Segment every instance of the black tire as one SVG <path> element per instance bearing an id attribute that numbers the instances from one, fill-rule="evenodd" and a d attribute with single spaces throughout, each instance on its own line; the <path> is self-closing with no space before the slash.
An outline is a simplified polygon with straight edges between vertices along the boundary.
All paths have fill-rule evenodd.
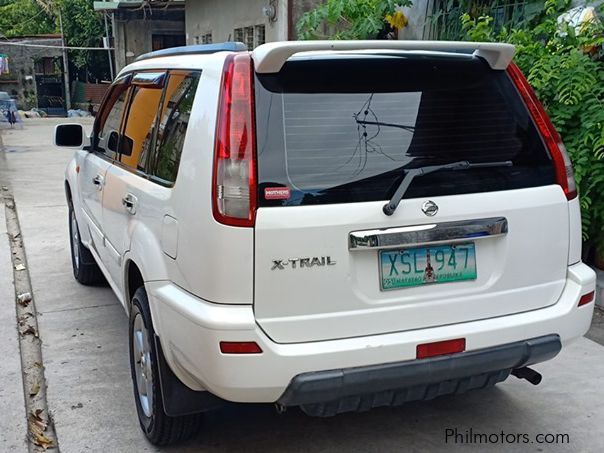
<path id="1" fill-rule="evenodd" d="M 96 286 L 106 284 L 106 280 L 103 274 L 90 251 L 85 246 L 81 241 L 80 233 L 72 203 L 69 201 L 69 223 L 70 245 L 72 266 L 75 279 L 80 283 L 87 286 Z"/>
<path id="2" fill-rule="evenodd" d="M 202 414 L 172 417 L 165 413 L 159 377 L 157 354 L 154 329 L 152 324 L 147 295 L 144 287 L 140 287 L 134 294 L 130 311 L 129 336 L 130 362 L 135 401 L 140 426 L 148 440 L 153 444 L 159 446 L 171 445 L 191 438 L 200 431 L 202 420 Z M 141 321 L 146 331 L 146 346 L 135 350 L 135 330 L 140 333 Z M 146 390 L 146 396 L 141 396 L 139 389 L 139 381 L 151 392 L 151 397 Z M 137 375 L 142 369 L 146 369 L 142 377 Z M 145 343 L 143 335 L 141 343 Z M 143 361 L 142 356 L 148 357 Z M 146 409 L 143 408 L 143 400 L 145 405 Z"/>

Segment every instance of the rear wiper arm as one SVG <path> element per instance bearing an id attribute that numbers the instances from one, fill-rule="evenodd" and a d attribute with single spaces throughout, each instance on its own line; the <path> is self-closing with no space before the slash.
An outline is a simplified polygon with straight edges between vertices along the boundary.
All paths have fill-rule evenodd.
<path id="1" fill-rule="evenodd" d="M 471 168 L 504 167 L 508 167 L 513 165 L 513 161 L 505 161 L 482 163 L 471 163 L 468 161 L 460 161 L 451 163 L 439 165 L 427 166 L 407 170 L 404 178 L 397 189 L 395 193 L 389 202 L 383 206 L 383 213 L 390 216 L 394 213 L 412 182 L 416 177 L 421 176 L 442 170 L 463 170 Z"/>

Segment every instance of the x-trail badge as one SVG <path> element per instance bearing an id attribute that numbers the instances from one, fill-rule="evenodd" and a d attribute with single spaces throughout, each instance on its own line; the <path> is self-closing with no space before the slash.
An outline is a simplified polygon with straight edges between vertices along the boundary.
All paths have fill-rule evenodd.
<path id="1" fill-rule="evenodd" d="M 432 217 L 432 216 L 436 215 L 439 209 L 437 205 L 433 201 L 429 200 L 425 202 L 424 202 L 422 206 L 422 210 L 425 215 L 428 216 Z"/>

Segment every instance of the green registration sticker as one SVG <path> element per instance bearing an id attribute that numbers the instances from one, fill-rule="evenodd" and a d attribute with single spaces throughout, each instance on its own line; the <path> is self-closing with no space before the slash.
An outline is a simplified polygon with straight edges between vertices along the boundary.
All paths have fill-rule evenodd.
<path id="1" fill-rule="evenodd" d="M 384 250 L 379 252 L 380 279 L 381 291 L 390 290 L 436 283 L 443 283 L 470 280 L 475 280 L 477 276 L 475 249 L 474 243 L 465 243 L 463 244 L 426 246 L 397 250 Z"/>

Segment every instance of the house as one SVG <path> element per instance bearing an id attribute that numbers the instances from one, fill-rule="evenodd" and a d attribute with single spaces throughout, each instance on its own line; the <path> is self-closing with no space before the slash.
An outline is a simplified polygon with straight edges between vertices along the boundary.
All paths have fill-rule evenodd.
<path id="1" fill-rule="evenodd" d="M 252 49 L 266 42 L 297 39 L 296 24 L 301 16 L 326 0 L 123 0 L 119 1 L 94 1 L 95 10 L 110 14 L 113 23 L 116 66 L 118 70 L 135 59 L 138 55 L 163 48 L 189 44 L 203 44 L 230 41 L 240 41 Z M 462 33 L 459 17 L 468 8 L 459 0 L 413 0 L 413 6 L 402 8 L 409 23 L 399 31 L 398 39 L 459 39 Z M 494 17 L 497 24 L 508 25 L 531 15 L 531 10 L 543 4 L 536 0 L 520 0 L 512 2 L 508 0 L 479 0 L 479 9 Z"/>
<path id="2" fill-rule="evenodd" d="M 152 0 L 123 0 L 121 1 L 95 1 L 93 5 L 95 10 L 106 15 L 107 20 L 112 22 L 114 55 L 115 63 L 117 72 L 135 60 L 139 55 L 164 48 L 186 45 L 185 16 L 185 0 L 162 1 Z"/>
<path id="3" fill-rule="evenodd" d="M 7 92 L 17 103 L 19 109 L 29 109 L 36 107 L 51 115 L 61 115 L 65 113 L 65 81 L 63 75 L 62 53 L 61 48 L 62 43 L 61 35 L 49 34 L 6 38 L 0 41 L 0 57 L 2 62 L 0 73 L 0 91 Z"/>

